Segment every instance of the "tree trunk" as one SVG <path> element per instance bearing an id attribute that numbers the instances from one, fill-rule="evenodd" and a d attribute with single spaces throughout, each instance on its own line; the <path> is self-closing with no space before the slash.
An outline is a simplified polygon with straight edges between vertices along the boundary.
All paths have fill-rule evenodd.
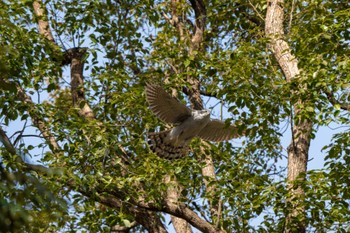
<path id="1" fill-rule="evenodd" d="M 299 100 L 293 106 L 294 118 L 291 120 L 295 123 L 292 126 L 292 141 L 288 148 L 288 186 L 290 194 L 287 200 L 288 209 L 290 210 L 286 217 L 285 232 L 305 232 L 306 228 L 305 216 L 304 199 L 305 193 L 300 184 L 305 178 L 303 175 L 307 170 L 308 150 L 309 152 L 310 137 L 312 129 L 312 121 L 308 119 L 299 120 L 300 113 L 307 104 L 307 100 Z M 299 77 L 300 72 L 298 66 L 298 60 L 292 55 L 290 47 L 284 38 L 284 30 L 283 26 L 284 14 L 283 10 L 284 0 L 272 0 L 267 3 L 267 8 L 265 30 L 267 38 L 269 38 L 269 47 L 279 64 L 288 83 L 289 82 Z M 302 90 L 306 88 L 305 86 L 301 86 Z M 295 95 L 299 93 L 291 93 L 291 95 Z"/>

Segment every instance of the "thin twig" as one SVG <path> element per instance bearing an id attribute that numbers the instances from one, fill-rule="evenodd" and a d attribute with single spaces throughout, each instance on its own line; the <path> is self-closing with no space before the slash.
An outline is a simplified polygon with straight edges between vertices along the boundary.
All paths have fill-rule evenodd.
<path id="1" fill-rule="evenodd" d="M 257 14 L 259 18 L 263 21 L 265 21 L 264 17 L 262 17 L 262 16 L 258 11 L 254 5 L 252 4 L 250 0 L 248 0 L 249 3 L 253 9 Z"/>
<path id="2" fill-rule="evenodd" d="M 292 6 L 290 14 L 289 23 L 288 27 L 289 33 L 291 31 L 293 16 L 293 14 L 295 6 L 295 0 L 292 1 Z"/>

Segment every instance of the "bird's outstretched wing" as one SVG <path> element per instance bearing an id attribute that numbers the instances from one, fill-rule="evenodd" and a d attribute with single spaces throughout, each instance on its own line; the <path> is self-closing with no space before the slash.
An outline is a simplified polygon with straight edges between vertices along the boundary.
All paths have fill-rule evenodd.
<path id="1" fill-rule="evenodd" d="M 146 96 L 149 106 L 152 111 L 158 118 L 167 123 L 171 123 L 173 124 L 182 122 L 186 119 L 191 116 L 191 110 L 188 108 L 177 99 L 168 94 L 163 88 L 157 85 L 153 84 L 146 84 Z"/>
<path id="2" fill-rule="evenodd" d="M 210 122 L 199 132 L 198 137 L 202 138 L 202 139 L 211 141 L 218 142 L 231 139 L 234 138 L 239 137 L 238 131 L 236 127 L 232 125 L 228 126 L 226 126 L 225 122 L 218 120 L 213 119 L 215 120 L 210 120 Z"/>

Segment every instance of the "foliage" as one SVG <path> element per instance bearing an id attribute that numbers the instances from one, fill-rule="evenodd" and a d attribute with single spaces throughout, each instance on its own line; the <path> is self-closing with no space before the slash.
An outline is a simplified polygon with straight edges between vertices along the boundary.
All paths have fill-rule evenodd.
<path id="1" fill-rule="evenodd" d="M 160 216 L 164 196 L 169 188 L 166 177 L 174 178 L 182 188 L 181 201 L 210 222 L 210 204 L 218 200 L 223 203 L 220 226 L 228 232 L 281 232 L 288 213 L 285 166 L 280 166 L 288 150 L 282 143 L 284 125 L 289 125 L 293 114 L 292 106 L 302 99 L 307 99 L 309 104 L 300 115 L 314 122 L 314 136 L 319 128 L 335 124 L 349 126 L 349 75 L 350 71 L 349 52 L 349 4 L 342 1 L 288 1 L 285 5 L 287 39 L 303 73 L 294 82 L 287 82 L 275 59 L 267 49 L 268 40 L 264 35 L 264 18 L 266 11 L 266 2 L 261 0 L 241 1 L 206 1 L 207 22 L 201 50 L 190 51 L 195 13 L 187 1 L 178 1 L 176 11 L 186 18 L 183 39 L 176 27 L 167 20 L 174 13 L 170 1 L 46 1 L 48 21 L 55 37 L 55 46 L 37 31 L 37 22 L 42 18 L 34 16 L 32 4 L 27 1 L 4 2 L 0 11 L 0 96 L 1 126 L 8 134 L 19 155 L 13 155 L 1 148 L 0 218 L 5 220 L 0 227 L 4 231 L 32 232 L 45 230 L 107 232 L 115 225 L 128 226 L 136 219 L 129 208 L 134 200 L 145 199 Z M 229 118 L 246 136 L 240 139 L 218 144 L 193 140 L 189 157 L 176 161 L 166 161 L 151 153 L 147 145 L 147 133 L 167 128 L 148 109 L 144 94 L 145 82 L 161 83 L 170 91 L 176 87 L 181 101 L 187 101 L 181 87 L 190 87 L 187 77 L 197 78 L 201 83 L 201 92 L 208 94 L 206 107 L 215 106 L 213 111 L 217 117 Z M 306 191 L 305 205 L 309 230 L 320 232 L 334 231 L 339 232 L 350 227 L 349 196 L 349 130 L 345 127 L 343 131 L 335 135 L 323 151 L 326 155 L 324 169 L 308 171 L 306 182 L 302 184 Z M 68 66 L 62 66 L 57 46 L 62 53 L 72 47 L 88 47 L 84 71 L 84 102 L 73 104 Z M 216 180 L 209 180 L 209 185 L 217 187 L 215 193 L 208 193 L 202 171 L 203 151 L 210 154 L 214 160 Z M 49 175 L 29 170 L 15 158 L 20 155 L 26 162 L 42 164 L 49 168 L 61 168 L 63 173 Z M 55 150 L 38 126 L 37 119 L 42 119 L 61 149 Z M 94 119 L 88 120 L 78 112 L 88 102 L 94 112 Z M 123 207 L 116 207 L 101 200 L 103 195 L 112 196 L 123 202 Z M 17 93 L 22 88 L 34 102 L 26 101 Z M 145 231 L 144 226 L 138 226 L 131 231 Z M 302 85 L 307 85 L 306 91 L 299 90 Z M 166 218 L 161 221 L 167 226 Z"/>

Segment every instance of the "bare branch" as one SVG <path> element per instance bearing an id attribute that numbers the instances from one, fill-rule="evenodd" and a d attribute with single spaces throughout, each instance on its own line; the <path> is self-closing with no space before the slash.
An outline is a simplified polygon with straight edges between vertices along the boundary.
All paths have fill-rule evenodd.
<path id="1" fill-rule="evenodd" d="M 196 52 L 200 50 L 203 39 L 206 22 L 206 17 L 207 17 L 205 5 L 203 0 L 190 0 L 191 7 L 192 7 L 195 13 L 195 18 L 194 33 L 192 34 L 191 41 L 189 49 L 189 54 L 196 56 Z M 169 213 L 173 215 L 184 219 L 187 221 L 193 226 L 197 228 L 203 232 L 215 232 L 219 231 L 213 226 L 204 220 L 199 217 L 195 212 L 186 207 L 181 203 L 176 204 L 178 205 L 171 205 L 168 202 L 165 212 Z M 203 102 L 201 96 L 200 86 L 200 82 L 197 77 L 187 76 L 187 80 L 190 85 L 190 88 L 184 88 L 184 93 L 188 95 L 192 108 L 197 110 L 203 109 Z M 205 155 L 209 158 L 202 161 L 206 163 L 205 167 L 202 171 L 203 177 L 210 177 L 210 179 L 217 179 L 214 170 L 214 166 L 210 155 Z M 172 0 L 172 4 L 173 8 L 172 13 L 172 19 L 178 29 L 180 34 L 180 39 L 184 40 L 183 26 L 179 20 L 177 15 L 176 6 L 179 0 Z M 219 206 L 215 205 L 211 207 L 211 211 L 215 219 L 219 219 Z M 207 186 L 207 192 L 212 193 L 214 192 L 215 188 Z M 187 212 L 180 215 L 176 215 L 176 211 L 183 211 Z M 186 68 L 190 70 L 190 67 Z"/>
<path id="2" fill-rule="evenodd" d="M 219 212 L 220 206 L 218 206 L 219 201 L 215 200 L 214 195 L 215 191 L 217 187 L 214 185 L 209 185 L 208 179 L 215 180 L 216 178 L 215 170 L 213 161 L 211 155 L 206 153 L 202 150 L 204 157 L 199 158 L 205 165 L 202 169 L 202 173 L 204 178 L 204 182 L 206 186 L 206 192 L 216 201 L 210 201 L 210 207 L 211 217 L 217 221 L 220 219 Z M 190 0 L 191 5 L 194 10 L 195 14 L 195 32 L 192 37 L 190 50 L 190 54 L 194 54 L 194 51 L 199 51 L 201 47 L 201 43 L 203 40 L 203 36 L 206 24 L 206 9 L 203 0 Z M 200 84 L 199 80 L 196 78 L 188 76 L 187 79 L 191 86 L 188 90 L 189 99 L 194 109 L 203 109 L 203 102 L 201 97 Z M 219 221 L 215 225 L 219 226 Z"/>
<path id="3" fill-rule="evenodd" d="M 201 42 L 203 41 L 203 37 L 206 24 L 206 9 L 203 0 L 190 0 L 191 5 L 195 13 L 195 31 L 191 39 L 191 44 L 189 50 L 189 54 L 192 55 L 196 52 L 194 51 L 199 51 L 201 47 Z M 200 95 L 200 83 L 198 79 L 199 78 L 189 76 L 188 75 L 187 80 L 191 86 L 189 89 L 189 99 L 193 108 L 198 110 L 203 109 L 203 102 Z"/>

